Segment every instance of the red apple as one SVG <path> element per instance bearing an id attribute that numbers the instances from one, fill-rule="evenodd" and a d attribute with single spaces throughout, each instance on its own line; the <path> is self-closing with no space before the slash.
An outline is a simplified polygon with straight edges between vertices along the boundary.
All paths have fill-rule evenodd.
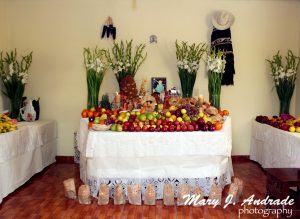
<path id="1" fill-rule="evenodd" d="M 131 126 L 130 124 L 128 128 L 130 132 L 132 132 L 136 129 L 135 128 L 131 123 Z"/>
<path id="2" fill-rule="evenodd" d="M 170 125 L 168 129 L 170 132 L 174 132 L 175 130 L 175 126 L 174 125 Z"/>
<path id="3" fill-rule="evenodd" d="M 124 131 L 128 131 L 128 126 L 124 124 L 123 123 L 122 130 Z"/>
<path id="4" fill-rule="evenodd" d="M 194 128 L 195 131 L 199 131 L 199 126 L 200 125 L 196 124 L 195 123 Z"/>
<path id="5" fill-rule="evenodd" d="M 154 127 L 150 127 L 149 126 L 148 131 L 153 132 L 155 131 L 155 128 Z"/>
<path id="6" fill-rule="evenodd" d="M 154 120 L 150 120 L 149 123 L 151 125 L 155 125 L 155 121 Z"/>
<path id="7" fill-rule="evenodd" d="M 182 125 L 181 128 L 181 130 L 185 132 L 186 130 L 187 132 L 187 126 L 186 125 Z"/>
<path id="8" fill-rule="evenodd" d="M 194 126 L 193 125 L 189 125 L 188 127 L 188 131 L 194 131 Z"/>
<path id="9" fill-rule="evenodd" d="M 179 123 L 176 127 L 176 131 L 181 131 L 181 127 Z"/>
<path id="10" fill-rule="evenodd" d="M 162 120 L 161 125 L 165 126 L 167 123 L 167 121 L 166 120 Z"/>
<path id="11" fill-rule="evenodd" d="M 162 128 L 162 132 L 167 132 L 168 130 L 168 126 L 164 125 Z"/>
<path id="12" fill-rule="evenodd" d="M 213 124 L 212 123 L 209 127 L 209 131 L 215 131 L 216 129 L 215 125 Z"/>
<path id="13" fill-rule="evenodd" d="M 140 126 L 136 126 L 135 129 L 136 132 L 140 132 L 142 130 Z"/>
<path id="14" fill-rule="evenodd" d="M 145 124 L 142 128 L 142 129 L 143 132 L 147 132 L 148 130 L 148 128 Z"/>
<path id="15" fill-rule="evenodd" d="M 156 123 L 157 126 L 160 126 L 162 122 L 162 120 L 157 120 Z"/>
<path id="16" fill-rule="evenodd" d="M 179 121 L 175 121 L 174 124 L 175 126 L 176 124 L 176 126 L 180 124 L 180 122 Z"/>

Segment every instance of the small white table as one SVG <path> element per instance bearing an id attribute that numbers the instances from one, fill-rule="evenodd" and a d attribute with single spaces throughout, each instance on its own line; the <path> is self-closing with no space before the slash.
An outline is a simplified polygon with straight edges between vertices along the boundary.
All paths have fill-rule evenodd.
<path id="1" fill-rule="evenodd" d="M 300 133 L 293 133 L 285 131 L 278 129 L 266 124 L 262 124 L 255 121 L 253 121 L 252 128 L 252 133 L 250 153 L 250 159 L 255 161 L 259 163 L 264 168 L 300 168 Z"/>
<path id="2" fill-rule="evenodd" d="M 0 134 L 0 203 L 2 202 L 3 198 L 23 184 L 36 173 L 42 170 L 51 163 L 55 162 L 56 150 L 57 130 L 55 121 L 51 120 L 46 121 L 40 120 L 41 121 L 29 122 L 22 122 L 18 123 L 18 130 Z"/>
<path id="3" fill-rule="evenodd" d="M 211 184 L 216 180 L 222 187 L 231 182 L 231 177 L 233 173 L 231 159 L 232 140 L 231 135 L 231 118 L 228 116 L 222 130 L 213 132 L 127 132 L 95 131 L 87 129 L 87 119 L 81 119 L 80 123 L 79 136 L 78 142 L 80 154 L 80 169 L 81 179 L 91 187 L 92 195 L 96 197 L 100 182 L 108 182 L 113 187 L 120 182 L 125 187 L 132 182 L 141 184 L 143 189 L 149 183 L 154 183 L 157 188 L 157 199 L 162 198 L 162 189 L 164 183 L 169 182 L 176 186 L 181 182 L 202 186 L 206 196 L 210 190 Z"/>

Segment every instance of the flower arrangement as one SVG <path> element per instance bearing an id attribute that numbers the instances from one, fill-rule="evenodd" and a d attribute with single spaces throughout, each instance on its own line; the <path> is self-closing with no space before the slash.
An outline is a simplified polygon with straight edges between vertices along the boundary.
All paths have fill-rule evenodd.
<path id="1" fill-rule="evenodd" d="M 206 44 L 204 43 L 194 44 L 190 45 L 189 46 L 187 42 L 183 42 L 179 43 L 176 40 L 175 44 L 176 48 L 176 53 L 178 72 L 180 78 L 183 98 L 184 97 L 192 97 L 194 84 L 196 79 L 197 72 L 199 68 L 199 64 L 202 56 L 206 50 Z"/>
<path id="2" fill-rule="evenodd" d="M 137 71 L 141 65 L 145 60 L 148 54 L 144 52 L 145 48 L 145 44 L 140 44 L 136 46 L 135 51 L 132 44 L 133 40 L 132 40 L 124 42 L 122 40 L 120 43 L 114 42 L 113 49 L 112 47 L 111 54 L 109 51 L 106 53 L 108 62 L 114 72 L 116 77 L 119 85 L 123 78 L 124 78 L 129 75 L 133 77 L 134 77 Z"/>
<path id="3" fill-rule="evenodd" d="M 28 82 L 28 70 L 32 62 L 32 52 L 26 56 L 22 57 L 21 61 L 17 61 L 17 50 L 16 50 L 9 52 L 11 53 L 6 53 L 6 56 L 3 56 L 3 52 L 0 53 L 0 75 L 4 85 L 5 89 L 6 90 L 2 92 L 9 98 L 11 105 L 11 110 L 10 117 L 12 118 L 19 119 L 20 110 L 22 103 L 22 99 L 24 92 L 26 83 Z"/>
<path id="4" fill-rule="evenodd" d="M 100 87 L 102 83 L 105 73 L 108 68 L 108 64 L 106 60 L 106 50 L 100 49 L 96 47 L 94 50 L 93 50 L 89 48 L 84 48 L 84 53 L 83 51 L 84 58 L 84 62 L 86 70 L 87 76 L 87 81 L 88 95 L 87 106 L 89 109 L 93 107 L 97 107 L 99 99 L 98 101 Z"/>
<path id="5" fill-rule="evenodd" d="M 208 78 L 208 82 L 209 98 L 211 102 L 212 105 L 218 109 L 220 109 L 220 101 L 221 87 L 221 83 L 226 63 L 225 56 L 226 58 L 225 52 L 221 50 L 216 50 L 215 48 L 211 48 L 207 56 L 207 60 Z"/>
<path id="6" fill-rule="evenodd" d="M 300 60 L 300 58 L 294 55 L 292 51 L 288 49 L 288 53 L 286 57 L 286 65 L 284 66 L 282 59 L 282 57 L 278 51 L 276 55 L 273 56 L 273 60 L 267 60 L 270 64 L 271 70 L 271 74 L 275 83 L 276 90 L 280 101 L 280 115 L 283 114 L 289 114 L 289 110 L 291 98 L 292 98 L 295 86 L 295 82 L 297 77 L 297 72 Z"/>

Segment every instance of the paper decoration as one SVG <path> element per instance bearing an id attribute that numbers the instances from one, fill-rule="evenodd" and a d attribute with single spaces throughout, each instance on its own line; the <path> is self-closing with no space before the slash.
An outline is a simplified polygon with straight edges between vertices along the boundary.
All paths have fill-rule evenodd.
<path id="1" fill-rule="evenodd" d="M 119 184 L 115 187 L 114 196 L 114 204 L 117 205 L 121 205 L 126 203 L 125 198 L 124 191 L 123 193 L 123 188 L 121 184 Z"/>
<path id="2" fill-rule="evenodd" d="M 147 185 L 144 195 L 144 200 L 145 198 L 144 203 L 146 205 L 155 205 L 156 203 L 156 197 L 155 186 L 151 184 Z"/>
<path id="3" fill-rule="evenodd" d="M 99 205 L 107 205 L 109 202 L 109 186 L 103 183 L 102 183 L 99 188 L 98 204 Z"/>
<path id="4" fill-rule="evenodd" d="M 179 186 L 177 198 L 177 205 L 179 206 L 184 205 L 186 200 L 188 199 L 183 197 L 187 195 L 190 195 L 190 186 L 186 184 L 183 184 L 179 185 Z"/>
<path id="5" fill-rule="evenodd" d="M 132 184 L 134 185 L 129 185 L 127 186 L 128 196 L 129 203 L 133 205 L 141 205 L 141 189 L 140 185 L 136 184 Z"/>
<path id="6" fill-rule="evenodd" d="M 78 192 L 78 196 L 79 202 L 80 204 L 84 204 L 86 205 L 91 204 L 90 190 L 89 186 L 85 185 L 81 185 L 79 188 Z"/>
<path id="7" fill-rule="evenodd" d="M 169 206 L 173 206 L 175 204 L 174 201 L 174 192 L 173 188 L 171 184 L 166 184 L 164 185 L 163 194 L 163 201 L 164 205 Z"/>
<path id="8" fill-rule="evenodd" d="M 76 199 L 76 190 L 74 178 L 70 178 L 68 179 L 63 181 L 64 188 L 65 192 L 65 197 L 69 199 Z"/>

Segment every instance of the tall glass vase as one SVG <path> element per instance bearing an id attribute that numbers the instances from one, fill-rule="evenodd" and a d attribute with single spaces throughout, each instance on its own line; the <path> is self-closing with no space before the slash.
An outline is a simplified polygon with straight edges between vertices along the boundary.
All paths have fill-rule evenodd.
<path id="1" fill-rule="evenodd" d="M 99 101 L 99 93 L 101 84 L 103 80 L 104 74 L 103 72 L 98 73 L 94 70 L 93 69 L 89 69 L 87 73 L 87 86 L 88 90 L 87 107 L 89 109 L 95 107 L 95 108 L 98 107 Z"/>
<path id="2" fill-rule="evenodd" d="M 281 99 L 280 102 L 280 109 L 279 113 L 280 111 L 279 115 L 284 114 L 289 114 L 290 105 L 291 99 L 291 97 L 287 97 L 289 98 Z"/>
<path id="3" fill-rule="evenodd" d="M 182 97 L 185 98 L 191 98 L 193 95 L 193 90 L 196 78 L 196 72 L 192 72 L 190 73 L 185 69 L 179 69 L 179 74 L 181 85 L 182 93 Z"/>
<path id="4" fill-rule="evenodd" d="M 20 98 L 18 97 L 11 99 L 10 98 L 10 102 L 11 108 L 10 117 L 14 119 L 20 120 L 20 109 L 22 105 L 22 98 L 23 94 Z"/>
<path id="5" fill-rule="evenodd" d="M 211 97 L 211 105 L 217 108 L 218 109 L 220 109 L 220 94 L 212 94 Z"/>
<path id="6" fill-rule="evenodd" d="M 220 100 L 221 88 L 222 74 L 214 72 L 209 71 L 208 76 L 208 82 L 209 100 L 211 101 L 211 105 L 215 107 L 220 110 Z"/>

